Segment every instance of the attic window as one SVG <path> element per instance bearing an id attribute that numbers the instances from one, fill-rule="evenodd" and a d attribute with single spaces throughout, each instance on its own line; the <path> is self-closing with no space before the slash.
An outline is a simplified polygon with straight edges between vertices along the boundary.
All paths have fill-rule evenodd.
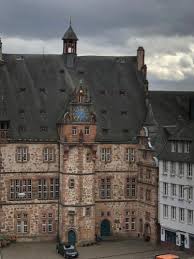
<path id="1" fill-rule="evenodd" d="M 128 133 L 130 131 L 127 129 L 123 129 L 123 131 L 122 129 L 123 133 Z"/>
<path id="2" fill-rule="evenodd" d="M 60 72 L 62 74 L 64 74 L 64 69 L 60 69 L 59 73 Z"/>
<path id="3" fill-rule="evenodd" d="M 24 57 L 22 56 L 18 56 L 17 58 L 16 56 L 16 61 L 20 61 L 24 60 Z"/>
<path id="4" fill-rule="evenodd" d="M 21 124 L 18 128 L 18 132 L 25 132 L 26 131 L 26 127 L 22 125 Z"/>
<path id="5" fill-rule="evenodd" d="M 105 128 L 102 128 L 102 132 L 106 134 L 109 132 L 109 129 Z"/>
<path id="6" fill-rule="evenodd" d="M 84 74 L 84 71 L 82 70 L 78 70 L 79 75 L 80 74 Z"/>
<path id="7" fill-rule="evenodd" d="M 103 95 L 105 95 L 105 90 L 100 90 L 100 94 Z"/>
<path id="8" fill-rule="evenodd" d="M 126 111 L 121 111 L 121 115 L 124 116 L 126 116 L 128 112 Z"/>
<path id="9" fill-rule="evenodd" d="M 48 127 L 46 126 L 40 126 L 40 131 L 43 132 L 47 132 L 48 131 Z"/>
<path id="10" fill-rule="evenodd" d="M 25 111 L 22 109 L 19 110 L 19 115 L 21 119 L 23 119 L 25 114 Z"/>
<path id="11" fill-rule="evenodd" d="M 39 88 L 40 92 L 41 92 L 45 93 L 45 91 L 46 93 L 45 88 Z"/>
<path id="12" fill-rule="evenodd" d="M 120 61 L 120 63 L 126 63 L 126 59 L 125 58 L 121 58 Z"/>
<path id="13" fill-rule="evenodd" d="M 40 110 L 40 115 L 43 120 L 46 119 L 47 115 L 45 110 Z"/>
<path id="14" fill-rule="evenodd" d="M 25 92 L 26 88 L 20 88 L 20 90 L 19 88 L 20 92 Z"/>
<path id="15" fill-rule="evenodd" d="M 102 115 L 103 114 L 107 114 L 107 112 L 104 108 L 103 110 L 101 110 Z"/>
<path id="16" fill-rule="evenodd" d="M 119 92 L 120 96 L 125 96 L 126 94 L 126 90 L 120 90 Z"/>

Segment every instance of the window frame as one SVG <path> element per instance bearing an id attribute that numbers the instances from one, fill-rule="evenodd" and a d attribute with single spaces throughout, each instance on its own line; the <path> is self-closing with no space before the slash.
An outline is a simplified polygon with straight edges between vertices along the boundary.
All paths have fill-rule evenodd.
<path id="1" fill-rule="evenodd" d="M 43 161 L 46 162 L 54 162 L 55 160 L 55 151 L 54 147 L 44 147 L 43 150 Z"/>
<path id="2" fill-rule="evenodd" d="M 29 148 L 25 146 L 20 146 L 16 147 L 16 161 L 17 163 L 21 163 L 28 162 L 30 158 L 29 153 Z"/>
<path id="3" fill-rule="evenodd" d="M 84 130 L 84 134 L 87 135 L 91 134 L 90 133 L 90 127 L 89 126 L 85 126 Z"/>
<path id="4" fill-rule="evenodd" d="M 135 149 L 130 147 L 128 147 L 127 149 L 126 147 L 125 154 L 125 160 L 129 162 L 135 162 Z"/>
<path id="5" fill-rule="evenodd" d="M 185 209 L 183 208 L 179 208 L 179 222 L 184 223 L 185 219 Z"/>
<path id="6" fill-rule="evenodd" d="M 106 162 L 111 162 L 112 158 L 112 152 L 111 148 L 107 147 L 107 148 L 102 147 L 100 150 L 100 155 L 101 161 Z"/>
<path id="7" fill-rule="evenodd" d="M 166 204 L 163 204 L 163 218 L 166 218 L 167 220 L 169 212 L 168 211 L 168 207 L 170 207 Z"/>
<path id="8" fill-rule="evenodd" d="M 112 189 L 111 191 L 111 182 L 112 182 L 110 177 L 104 177 L 100 179 L 100 196 L 99 194 L 100 199 L 111 199 L 111 195 L 112 197 L 111 193 Z"/>

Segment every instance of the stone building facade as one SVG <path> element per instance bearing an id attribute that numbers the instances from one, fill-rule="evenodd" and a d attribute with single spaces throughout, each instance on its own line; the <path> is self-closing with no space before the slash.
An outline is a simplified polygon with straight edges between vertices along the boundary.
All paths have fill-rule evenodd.
<path id="1" fill-rule="evenodd" d="M 142 238 L 156 242 L 158 237 L 157 207 L 158 201 L 158 167 L 154 150 L 150 142 L 149 134 L 145 124 L 148 116 L 149 98 L 143 47 L 139 48 L 135 57 L 77 57 L 77 38 L 71 26 L 63 37 L 64 44 L 63 55 L 43 57 L 27 55 L 19 58 L 13 55 L 2 55 L 2 62 L 0 68 L 0 93 L 3 97 L 0 106 L 1 110 L 0 119 L 1 124 L 0 133 L 0 232 L 4 234 L 15 235 L 18 240 L 50 240 L 58 238 L 62 240 L 80 244 L 94 243 L 97 236 L 104 238 L 111 236 L 125 238 L 130 236 Z"/>

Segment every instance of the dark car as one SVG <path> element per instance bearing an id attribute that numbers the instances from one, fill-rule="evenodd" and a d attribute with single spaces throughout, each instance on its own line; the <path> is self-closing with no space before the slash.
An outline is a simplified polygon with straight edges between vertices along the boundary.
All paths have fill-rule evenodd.
<path id="1" fill-rule="evenodd" d="M 67 258 L 69 259 L 73 258 L 77 258 L 79 255 L 77 250 L 76 249 L 74 245 L 70 244 L 62 243 L 58 243 L 56 247 L 56 251 L 63 256 L 65 257 L 63 258 Z"/>

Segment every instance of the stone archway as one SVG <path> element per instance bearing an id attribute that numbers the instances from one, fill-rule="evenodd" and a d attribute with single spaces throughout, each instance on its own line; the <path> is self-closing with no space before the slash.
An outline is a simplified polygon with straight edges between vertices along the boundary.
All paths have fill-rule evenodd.
<path id="1" fill-rule="evenodd" d="M 74 230 L 69 230 L 68 233 L 68 243 L 73 244 L 77 243 L 76 242 L 76 234 Z"/>
<path id="2" fill-rule="evenodd" d="M 101 222 L 100 233 L 102 237 L 105 236 L 110 236 L 111 234 L 111 228 L 110 221 L 106 219 L 105 219 Z"/>
<path id="3" fill-rule="evenodd" d="M 145 241 L 150 241 L 151 237 L 151 228 L 149 223 L 145 223 L 144 228 L 144 237 Z"/>

